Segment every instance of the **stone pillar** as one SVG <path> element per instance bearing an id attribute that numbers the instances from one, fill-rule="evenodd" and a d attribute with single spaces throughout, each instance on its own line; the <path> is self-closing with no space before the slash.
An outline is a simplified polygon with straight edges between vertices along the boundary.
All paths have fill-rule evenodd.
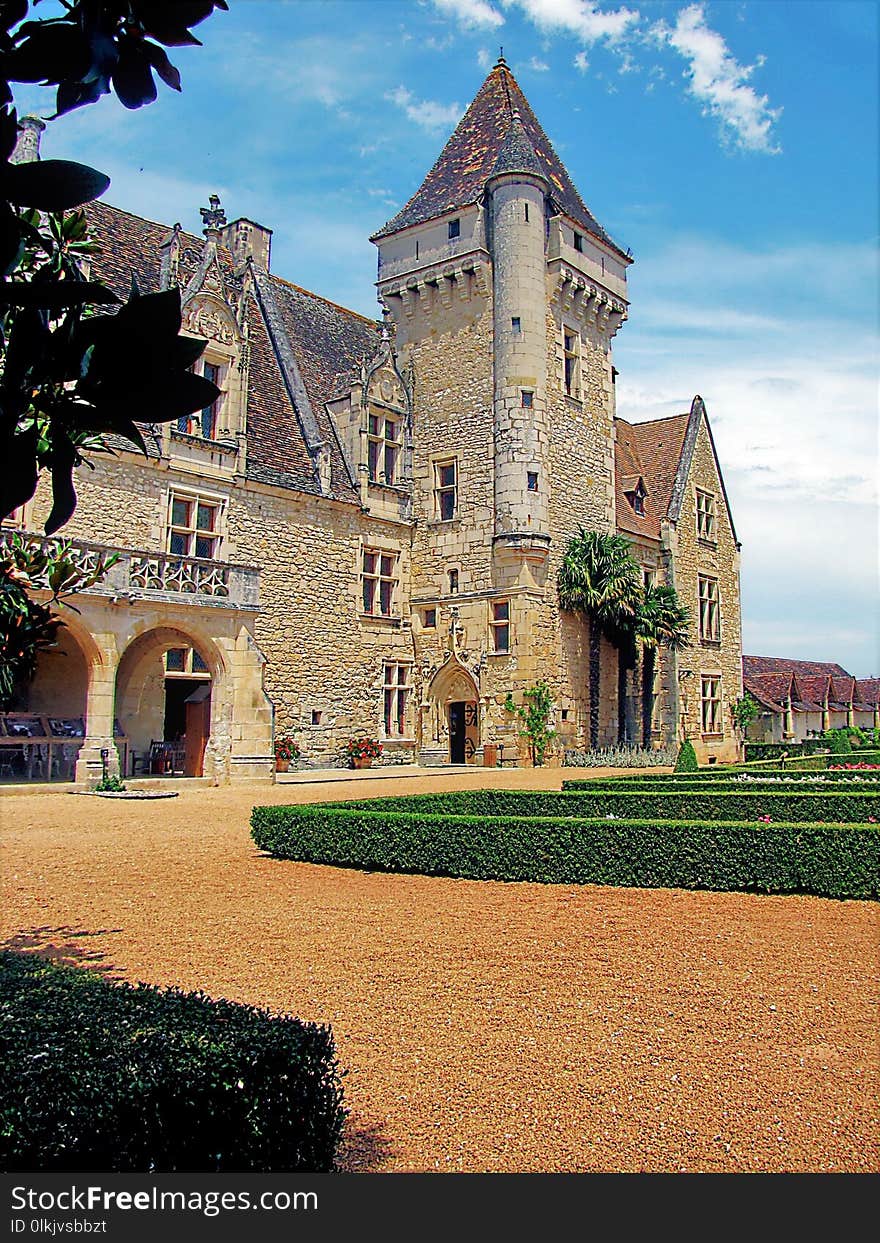
<path id="1" fill-rule="evenodd" d="M 794 735 L 793 718 L 792 707 L 790 698 L 786 698 L 783 705 L 784 709 L 783 724 L 783 739 L 791 739 Z"/>
<path id="2" fill-rule="evenodd" d="M 76 762 L 75 779 L 77 784 L 94 785 L 102 778 L 103 772 L 102 750 L 107 750 L 107 773 L 111 776 L 120 776 L 120 760 L 114 737 L 114 719 L 116 664 L 94 664 L 90 673 L 86 707 L 85 736 Z"/>

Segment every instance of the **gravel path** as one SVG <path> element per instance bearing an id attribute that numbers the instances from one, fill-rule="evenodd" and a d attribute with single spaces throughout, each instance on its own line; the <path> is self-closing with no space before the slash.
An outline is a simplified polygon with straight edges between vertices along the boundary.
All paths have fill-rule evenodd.
<path id="1" fill-rule="evenodd" d="M 295 802 L 449 788 L 451 778 L 227 790 L 187 789 L 174 801 L 130 803 L 80 798 L 57 792 L 3 798 L 2 939 L 129 978 L 205 991 L 333 1024 L 351 1113 L 342 1161 L 346 1169 L 390 1171 L 872 1171 L 878 1162 L 878 909 L 872 904 L 807 898 L 495 883 L 365 873 L 272 860 L 258 854 L 249 838 L 248 817 L 253 802 Z M 455 783 L 558 788 L 560 773 L 542 771 L 469 774 Z"/>

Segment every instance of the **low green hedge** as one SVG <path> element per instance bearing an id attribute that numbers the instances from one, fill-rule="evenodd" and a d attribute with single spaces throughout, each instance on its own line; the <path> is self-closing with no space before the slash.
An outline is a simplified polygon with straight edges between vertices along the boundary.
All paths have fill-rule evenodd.
<path id="1" fill-rule="evenodd" d="M 331 1029 L 247 1006 L 172 989 L 114 984 L 84 968 L 60 967 L 31 954 L 0 953 L 0 1167 L 8 1171 L 207 1172 L 238 1171 L 331 1171 L 345 1116 Z"/>
<path id="2" fill-rule="evenodd" d="M 430 810 L 417 804 L 408 813 L 376 799 L 369 811 L 343 804 L 255 807 L 252 814 L 252 836 L 257 846 L 277 857 L 362 869 L 506 881 L 773 892 L 798 892 L 838 898 L 876 898 L 880 881 L 880 832 L 870 826 L 855 827 L 636 820 L 565 820 L 543 817 L 458 815 Z"/>
<path id="3" fill-rule="evenodd" d="M 565 791 L 585 794 L 605 792 L 635 794 L 688 794 L 692 797 L 701 797 L 708 794 L 808 794 L 823 798 L 833 794 L 849 795 L 858 794 L 872 799 L 874 808 L 870 813 L 880 819 L 880 787 L 876 781 L 842 780 L 809 781 L 770 779 L 764 781 L 753 778 L 747 782 L 733 781 L 701 782 L 697 783 L 681 781 L 664 783 L 661 787 L 625 779 L 616 783 L 612 778 L 597 782 L 573 782 L 564 786 Z"/>
<path id="4" fill-rule="evenodd" d="M 828 739 L 807 739 L 799 742 L 781 743 L 766 743 L 746 741 L 744 745 L 744 756 L 746 761 L 766 759 L 775 759 L 784 756 L 790 758 L 811 755 L 818 752 L 828 752 L 830 744 Z"/>
<path id="5" fill-rule="evenodd" d="M 592 783 L 581 781 L 573 791 L 468 790 L 417 796 L 401 796 L 382 800 L 382 807 L 394 811 L 471 816 L 507 816 L 598 820 L 613 815 L 620 819 L 757 821 L 768 814 L 773 822 L 865 824 L 872 815 L 880 820 L 880 792 L 857 793 L 774 789 L 755 792 L 747 788 L 708 789 L 702 785 L 697 789 L 625 789 L 609 786 L 591 788 Z M 356 810 L 369 811 L 375 808 L 376 800 L 361 800 Z"/>
<path id="6" fill-rule="evenodd" d="M 795 777 L 801 773 L 807 774 L 826 773 L 828 780 L 841 781 L 851 780 L 873 782 L 880 780 L 880 769 L 856 769 L 836 768 L 829 771 L 827 764 L 828 757 L 807 757 L 800 761 L 791 761 L 781 768 L 778 761 L 764 761 L 754 762 L 747 766 L 704 768 L 695 773 L 679 773 L 644 776 L 645 785 L 654 785 L 673 780 L 677 781 L 712 784 L 736 779 L 742 775 L 748 775 L 756 777 L 789 776 Z M 603 778 L 600 780 L 632 780 L 628 777 Z M 583 783 L 592 784 L 586 779 L 574 779 Z M 565 781 L 563 789 L 572 783 Z"/>

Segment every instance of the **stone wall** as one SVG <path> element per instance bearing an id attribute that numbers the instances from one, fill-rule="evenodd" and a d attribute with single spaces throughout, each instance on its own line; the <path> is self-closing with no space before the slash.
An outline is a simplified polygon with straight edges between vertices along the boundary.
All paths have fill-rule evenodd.
<path id="1" fill-rule="evenodd" d="M 673 553 L 675 586 L 680 599 L 691 611 L 693 619 L 692 646 L 677 657 L 681 727 L 692 741 L 700 764 L 706 763 L 713 757 L 721 762 L 737 759 L 738 743 L 731 714 L 732 705 L 742 694 L 741 627 L 739 572 L 739 553 L 727 511 L 706 423 L 703 417 L 697 436 L 679 518 L 670 544 Z M 699 616 L 698 580 L 701 573 L 717 579 L 719 583 L 721 642 L 699 639 Z M 722 682 L 720 734 L 703 734 L 700 713 L 700 684 L 702 675 L 720 675 Z M 715 498 L 716 539 L 712 541 L 697 538 L 696 492 L 699 487 Z M 685 672 L 693 676 L 681 678 Z"/>

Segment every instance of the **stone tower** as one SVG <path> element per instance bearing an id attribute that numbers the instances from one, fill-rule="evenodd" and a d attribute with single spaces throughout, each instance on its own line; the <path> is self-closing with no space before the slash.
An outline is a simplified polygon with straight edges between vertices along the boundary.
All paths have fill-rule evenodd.
<path id="1" fill-rule="evenodd" d="M 373 239 L 379 250 L 378 292 L 393 318 L 399 362 L 413 383 L 413 494 L 412 609 L 414 642 L 423 677 L 423 758 L 454 752 L 444 678 L 456 663 L 455 695 L 465 695 L 464 673 L 473 683 L 467 703 L 477 705 L 466 741 L 471 749 L 503 735 L 508 692 L 516 699 L 539 678 L 550 678 L 557 703 L 576 733 L 585 717 L 586 681 L 580 641 L 558 609 L 555 584 L 559 555 L 578 524 L 612 530 L 615 521 L 613 477 L 614 407 L 610 341 L 626 314 L 626 268 L 630 261 L 586 208 L 506 63 L 500 57 L 416 194 Z"/>

